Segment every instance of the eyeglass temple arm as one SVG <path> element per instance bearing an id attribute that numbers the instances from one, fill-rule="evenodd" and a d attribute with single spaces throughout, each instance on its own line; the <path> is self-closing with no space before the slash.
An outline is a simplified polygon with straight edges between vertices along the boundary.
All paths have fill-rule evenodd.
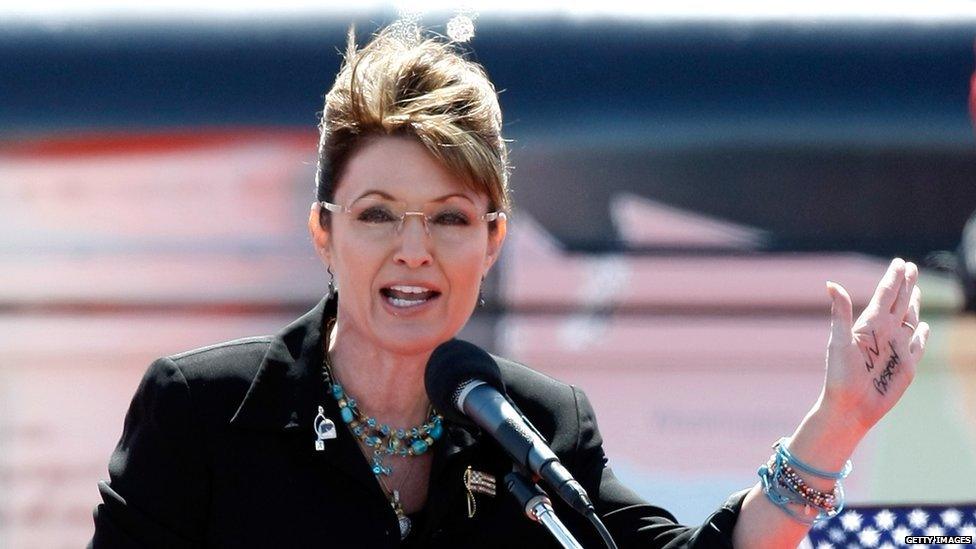
<path id="1" fill-rule="evenodd" d="M 340 213 L 346 210 L 342 206 L 325 201 L 320 201 L 319 203 L 321 207 L 325 208 L 325 209 L 335 213 Z"/>

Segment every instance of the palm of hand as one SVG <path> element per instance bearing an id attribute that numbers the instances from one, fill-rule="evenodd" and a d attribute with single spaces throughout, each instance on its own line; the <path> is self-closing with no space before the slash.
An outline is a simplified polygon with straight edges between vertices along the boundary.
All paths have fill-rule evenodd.
<path id="1" fill-rule="evenodd" d="M 917 364 L 921 360 L 929 333 L 928 323 L 919 323 L 920 291 L 917 286 L 918 270 L 914 264 L 895 259 L 888 268 L 868 305 L 854 322 L 851 298 L 845 288 L 833 283 L 828 283 L 828 290 L 832 298 L 832 324 L 827 356 L 827 369 L 823 397 L 824 403 L 853 427 L 866 432 L 893 407 L 913 380 Z"/>

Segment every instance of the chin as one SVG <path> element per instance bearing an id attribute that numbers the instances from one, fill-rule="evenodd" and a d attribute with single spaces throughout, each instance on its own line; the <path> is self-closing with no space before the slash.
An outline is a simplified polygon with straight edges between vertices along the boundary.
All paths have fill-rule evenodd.
<path id="1" fill-rule="evenodd" d="M 432 352 L 438 345 L 453 338 L 458 330 L 452 331 L 448 330 L 443 327 L 425 327 L 414 325 L 383 330 L 375 334 L 382 347 L 398 354 L 409 355 L 414 355 Z"/>

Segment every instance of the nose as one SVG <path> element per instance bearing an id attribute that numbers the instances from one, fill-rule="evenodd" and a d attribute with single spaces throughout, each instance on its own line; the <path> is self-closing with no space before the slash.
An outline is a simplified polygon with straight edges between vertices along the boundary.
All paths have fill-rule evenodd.
<path id="1" fill-rule="evenodd" d="M 431 239 L 427 232 L 425 220 L 422 216 L 408 216 L 404 218 L 402 225 L 396 238 L 397 246 L 394 256 L 394 261 L 410 268 L 415 268 L 431 264 L 433 260 L 431 252 Z"/>

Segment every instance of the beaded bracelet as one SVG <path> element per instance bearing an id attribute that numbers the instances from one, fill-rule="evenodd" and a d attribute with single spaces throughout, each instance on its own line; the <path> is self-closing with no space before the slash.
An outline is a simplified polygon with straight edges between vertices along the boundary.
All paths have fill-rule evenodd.
<path id="1" fill-rule="evenodd" d="M 800 478 L 794 471 L 777 456 L 771 456 L 769 463 L 763 465 L 758 471 L 763 487 L 764 494 L 775 504 L 784 510 L 788 514 L 800 522 L 809 525 L 835 516 L 844 508 L 844 494 L 842 486 L 838 481 L 831 493 L 817 491 L 804 484 L 802 489 L 796 479 Z M 790 510 L 789 505 L 797 505 L 803 509 L 804 514 L 800 515 Z M 809 512 L 815 509 L 817 513 L 811 517 Z M 788 467 L 792 474 L 787 472 Z"/>
<path id="2" fill-rule="evenodd" d="M 839 498 L 838 495 L 842 489 L 839 484 L 835 483 L 834 487 L 830 493 L 817 490 L 811 487 L 797 474 L 795 470 L 786 463 L 781 463 L 779 466 L 782 473 L 779 479 L 780 484 L 790 489 L 790 491 L 799 495 L 807 502 L 812 502 L 814 506 L 822 508 L 829 513 L 835 508 L 835 505 Z"/>
<path id="3" fill-rule="evenodd" d="M 852 469 L 852 465 L 849 459 L 840 473 L 825 472 L 804 463 L 791 454 L 787 447 L 790 439 L 782 438 L 773 446 L 776 450 L 767 463 L 762 465 L 757 471 L 763 488 L 763 492 L 771 502 L 779 507 L 792 518 L 806 525 L 812 525 L 837 515 L 844 507 L 845 495 L 840 480 L 847 477 Z M 820 477 L 836 480 L 832 492 L 823 492 L 810 487 L 799 475 L 793 467 Z M 790 509 L 789 505 L 800 505 L 804 513 L 800 514 Z M 810 516 L 811 510 L 816 510 L 816 515 Z"/>
<path id="4" fill-rule="evenodd" d="M 788 492 L 784 493 L 781 489 L 777 489 L 778 481 L 772 479 L 772 475 L 766 465 L 762 465 L 758 471 L 763 490 L 763 492 L 769 500 L 795 520 L 806 525 L 811 525 L 816 523 L 819 518 L 820 513 L 812 519 L 808 519 L 791 510 L 787 505 L 797 503 L 797 502 Z M 808 506 L 803 506 L 804 510 L 810 509 Z"/>

